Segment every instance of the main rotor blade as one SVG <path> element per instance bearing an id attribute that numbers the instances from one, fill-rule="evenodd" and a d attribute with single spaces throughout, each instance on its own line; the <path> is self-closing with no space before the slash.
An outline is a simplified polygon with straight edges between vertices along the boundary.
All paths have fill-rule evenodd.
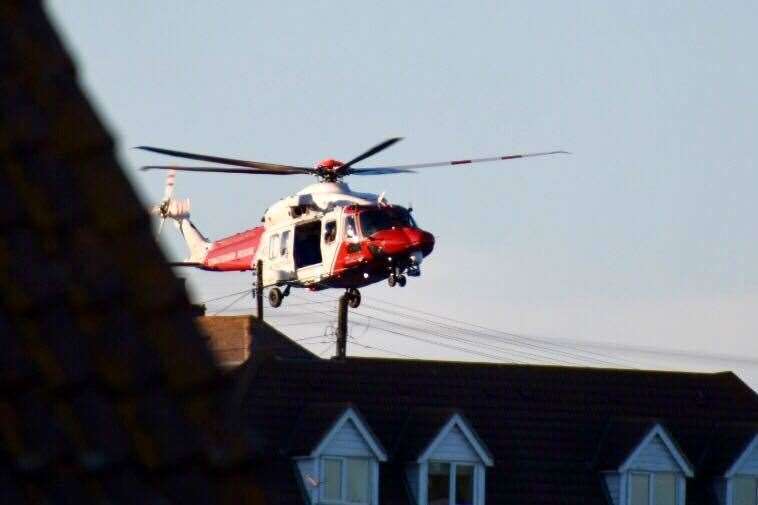
<path id="1" fill-rule="evenodd" d="M 237 168 L 215 167 L 199 167 L 179 166 L 167 165 L 165 166 L 144 166 L 140 169 L 144 171 L 153 170 L 172 170 L 192 172 L 204 172 L 227 173 L 247 174 L 284 175 L 312 174 L 316 170 L 303 167 L 283 167 L 259 169 L 257 168 Z"/>
<path id="2" fill-rule="evenodd" d="M 135 148 L 169 156 L 196 160 L 235 166 L 246 167 L 268 170 L 285 169 L 293 169 L 304 170 L 299 173 L 311 173 L 313 169 L 306 167 L 301 167 L 260 162 L 245 160 L 240 160 L 178 151 L 155 147 L 147 146 L 138 146 Z"/>
<path id="3" fill-rule="evenodd" d="M 517 154 L 507 155 L 492 157 L 460 160 L 437 162 L 414 164 L 398 165 L 382 167 L 373 167 L 361 168 L 361 170 L 377 170 L 398 169 L 402 170 L 424 168 L 456 165 L 506 160 L 560 154 L 571 154 L 566 151 L 552 151 L 548 152 L 544 152 Z"/>
<path id="4" fill-rule="evenodd" d="M 351 168 L 346 174 L 353 175 L 383 175 L 387 174 L 410 173 L 416 173 L 416 171 L 414 170 L 395 168 Z"/>
<path id="5" fill-rule="evenodd" d="M 348 169 L 353 165 L 363 160 L 380 152 L 394 144 L 402 139 L 402 137 L 398 137 L 396 138 L 391 138 L 373 147 L 362 154 L 351 160 L 339 167 L 339 171 L 344 173 Z"/>

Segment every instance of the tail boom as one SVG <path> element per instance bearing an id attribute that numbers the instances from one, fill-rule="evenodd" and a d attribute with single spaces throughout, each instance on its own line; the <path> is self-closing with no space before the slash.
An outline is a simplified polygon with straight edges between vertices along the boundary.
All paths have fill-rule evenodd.
<path id="1" fill-rule="evenodd" d="M 265 227 L 260 226 L 231 236 L 212 243 L 203 262 L 202 268 L 207 270 L 222 271 L 244 271 L 254 269 L 254 262 Z"/>

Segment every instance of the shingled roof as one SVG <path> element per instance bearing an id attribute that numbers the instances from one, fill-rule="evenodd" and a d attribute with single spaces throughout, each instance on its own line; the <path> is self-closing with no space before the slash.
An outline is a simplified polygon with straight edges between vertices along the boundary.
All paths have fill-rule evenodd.
<path id="1" fill-rule="evenodd" d="M 0 5 L 0 246 L 0 464 L 0 490 L 3 503 L 36 502 L 198 503 L 253 500 L 257 495 L 255 475 L 247 471 L 252 448 L 245 436 L 229 440 L 224 405 L 225 386 L 208 348 L 193 325 L 187 295 L 166 264 L 151 235 L 148 217 L 115 160 L 112 140 L 78 87 L 76 70 L 37 1 L 9 1 Z"/>
<path id="2" fill-rule="evenodd" d="M 287 446 L 294 425 L 308 407 L 317 402 L 352 403 L 358 408 L 382 445 L 390 451 L 388 463 L 381 465 L 381 503 L 410 503 L 404 480 L 404 467 L 419 444 L 407 441 L 407 426 L 420 426 L 424 437 L 452 411 L 461 412 L 490 450 L 495 461 L 487 477 L 487 503 L 607 504 L 597 464 L 598 453 L 623 454 L 656 422 L 663 424 L 689 460 L 697 463 L 722 425 L 742 422 L 755 425 L 758 420 L 758 396 L 732 373 L 689 373 L 516 365 L 507 365 L 358 358 L 342 360 L 294 360 L 272 359 L 259 363 L 245 400 L 245 418 L 265 438 L 265 451 L 272 464 L 285 470 L 291 462 L 279 450 Z M 296 476 L 291 470 L 270 475 L 266 490 L 288 503 L 302 503 Z M 688 504 L 716 503 L 705 487 L 699 492 L 688 493 Z M 601 435 L 617 429 L 629 435 L 617 439 Z M 706 478 L 706 473 L 696 470 L 695 480 Z"/>

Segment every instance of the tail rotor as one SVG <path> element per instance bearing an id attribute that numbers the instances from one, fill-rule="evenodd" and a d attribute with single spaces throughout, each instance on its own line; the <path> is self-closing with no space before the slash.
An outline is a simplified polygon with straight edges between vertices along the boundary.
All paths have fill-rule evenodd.
<path id="1" fill-rule="evenodd" d="M 160 236 L 162 229 L 167 218 L 174 218 L 189 217 L 190 204 L 189 199 L 181 200 L 176 200 L 172 198 L 174 192 L 176 175 L 176 171 L 172 169 L 168 172 L 165 184 L 163 197 L 159 204 L 152 207 L 151 214 L 160 216 L 160 222 L 158 232 L 158 236 Z"/>

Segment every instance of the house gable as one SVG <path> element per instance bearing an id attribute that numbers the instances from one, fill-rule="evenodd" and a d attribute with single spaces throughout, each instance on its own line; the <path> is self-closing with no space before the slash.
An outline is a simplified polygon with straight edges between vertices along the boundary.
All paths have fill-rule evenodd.
<path id="1" fill-rule="evenodd" d="M 618 472 L 626 472 L 632 470 L 637 470 L 659 472 L 681 472 L 687 477 L 694 477 L 694 472 L 692 466 L 680 451 L 669 435 L 660 424 L 656 424 L 631 453 L 620 467 Z"/>
<path id="2" fill-rule="evenodd" d="M 728 469 L 725 475 L 726 478 L 730 478 L 736 475 L 758 475 L 758 433 L 752 439 L 745 449 L 735 461 L 733 465 Z"/>
<path id="3" fill-rule="evenodd" d="M 381 462 L 387 462 L 386 452 L 354 409 L 350 406 L 335 423 L 312 452 L 310 457 L 318 457 L 325 454 L 336 456 L 369 457 L 374 457 Z"/>
<path id="4" fill-rule="evenodd" d="M 487 466 L 493 466 L 493 459 L 488 450 L 474 432 L 459 414 L 454 414 L 418 458 L 418 464 L 431 460 L 476 462 L 480 462 Z"/>

